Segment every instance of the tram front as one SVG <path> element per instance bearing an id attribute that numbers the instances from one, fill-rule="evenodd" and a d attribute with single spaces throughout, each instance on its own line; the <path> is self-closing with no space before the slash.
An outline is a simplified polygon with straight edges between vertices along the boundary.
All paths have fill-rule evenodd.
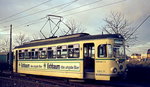
<path id="1" fill-rule="evenodd" d="M 127 72 L 126 59 L 125 50 L 124 39 L 118 38 L 114 38 L 116 39 L 108 39 L 106 42 L 106 44 L 100 44 L 98 47 L 98 52 L 97 50 L 98 56 L 95 61 L 95 76 L 96 80 L 112 80 L 110 79 L 115 77 L 119 77 L 123 78 L 126 77 Z"/>
<path id="2" fill-rule="evenodd" d="M 124 42 L 125 41 L 116 39 L 115 38 L 114 43 L 112 46 L 112 59 L 114 59 L 114 61 L 113 65 L 111 69 L 112 73 L 112 77 L 117 77 L 115 76 L 119 77 L 123 77 L 122 78 L 126 77 L 127 71 L 128 70 L 126 64 L 126 60 L 125 47 Z"/>

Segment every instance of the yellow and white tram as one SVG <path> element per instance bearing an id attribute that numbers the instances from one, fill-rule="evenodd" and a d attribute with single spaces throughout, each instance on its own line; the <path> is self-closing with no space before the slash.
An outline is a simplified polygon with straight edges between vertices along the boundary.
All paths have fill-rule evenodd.
<path id="1" fill-rule="evenodd" d="M 86 33 L 78 33 L 80 34 L 69 35 L 56 38 L 52 38 L 34 41 L 29 42 L 15 48 L 14 51 L 14 55 L 15 57 L 13 61 L 13 71 L 17 73 L 29 74 L 38 75 L 49 76 L 60 77 L 71 78 L 86 79 L 105 80 L 109 80 L 113 77 L 117 77 L 126 73 L 126 69 L 125 54 L 124 40 L 123 37 L 119 34 L 114 34 L 94 35 L 90 35 Z"/>

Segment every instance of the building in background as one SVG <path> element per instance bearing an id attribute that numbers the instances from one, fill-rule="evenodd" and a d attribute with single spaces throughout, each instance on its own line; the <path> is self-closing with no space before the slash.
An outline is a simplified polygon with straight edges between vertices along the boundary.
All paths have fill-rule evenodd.
<path id="1" fill-rule="evenodd" d="M 147 54 L 141 54 L 141 59 L 146 59 L 147 58 Z"/>
<path id="2" fill-rule="evenodd" d="M 147 52 L 147 58 L 150 58 L 150 49 L 148 49 Z"/>
<path id="3" fill-rule="evenodd" d="M 133 53 L 130 58 L 135 59 L 141 59 L 141 54 L 135 53 Z"/>

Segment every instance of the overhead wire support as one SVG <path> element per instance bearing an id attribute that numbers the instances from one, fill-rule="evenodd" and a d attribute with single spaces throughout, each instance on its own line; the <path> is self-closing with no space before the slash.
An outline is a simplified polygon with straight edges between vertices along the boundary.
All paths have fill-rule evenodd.
<path id="1" fill-rule="evenodd" d="M 41 29 L 40 32 L 45 39 L 46 39 L 46 37 L 42 31 L 45 26 L 48 22 L 48 20 L 50 25 L 52 36 L 53 37 L 54 37 L 59 28 L 60 22 L 61 22 L 63 17 L 62 16 L 52 15 L 51 14 L 46 16 L 48 19 L 44 25 Z M 59 21 L 56 23 L 49 17 L 59 18 Z M 55 25 L 52 30 L 51 26 L 51 22 Z M 55 29 L 57 27 L 56 31 Z M 52 32 L 53 30 L 54 32 L 54 33 Z M 55 30 L 55 31 L 54 31 L 54 30 Z"/>
<path id="2" fill-rule="evenodd" d="M 60 19 L 57 23 L 55 27 L 53 29 L 57 26 L 57 28 L 53 35 L 51 36 L 54 37 L 56 33 L 59 29 L 60 22 L 63 20 Z"/>
<path id="3" fill-rule="evenodd" d="M 50 34 L 51 33 L 49 36 L 49 38 L 51 34 L 54 35 L 53 34 L 52 26 L 50 21 L 50 17 L 48 17 L 49 23 L 50 27 L 49 25 L 50 30 Z"/>
<path id="4" fill-rule="evenodd" d="M 40 32 L 45 39 L 46 39 L 46 37 L 43 33 L 42 31 L 45 26 L 49 20 L 48 19 L 41 29 Z"/>
<path id="5" fill-rule="evenodd" d="M 62 16 L 52 15 L 51 14 L 46 16 L 51 16 L 60 18 L 64 18 Z"/>
<path id="6" fill-rule="evenodd" d="M 51 34 L 53 34 L 52 37 L 54 37 L 56 33 L 59 29 L 60 22 L 62 22 L 62 18 L 64 18 L 62 16 L 52 15 L 46 15 L 48 16 L 50 21 L 54 24 L 55 24 L 55 25 L 52 30 L 55 30 L 56 26 L 57 27 L 56 31 L 53 33 Z M 49 17 L 54 17 L 59 18 L 59 21 L 56 23 Z"/>
<path id="7" fill-rule="evenodd" d="M 67 31 L 65 35 L 66 35 L 70 32 L 68 31 L 71 31 L 71 27 L 64 22 L 62 21 L 63 24 L 67 26 L 69 30 Z"/>

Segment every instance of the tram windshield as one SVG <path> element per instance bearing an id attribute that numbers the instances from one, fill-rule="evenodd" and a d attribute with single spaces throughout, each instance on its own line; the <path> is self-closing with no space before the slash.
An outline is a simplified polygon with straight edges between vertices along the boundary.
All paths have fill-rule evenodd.
<path id="1" fill-rule="evenodd" d="M 116 58 L 122 58 L 126 55 L 125 54 L 124 50 L 125 52 L 124 47 L 123 45 L 117 45 L 113 47 L 113 56 Z"/>

